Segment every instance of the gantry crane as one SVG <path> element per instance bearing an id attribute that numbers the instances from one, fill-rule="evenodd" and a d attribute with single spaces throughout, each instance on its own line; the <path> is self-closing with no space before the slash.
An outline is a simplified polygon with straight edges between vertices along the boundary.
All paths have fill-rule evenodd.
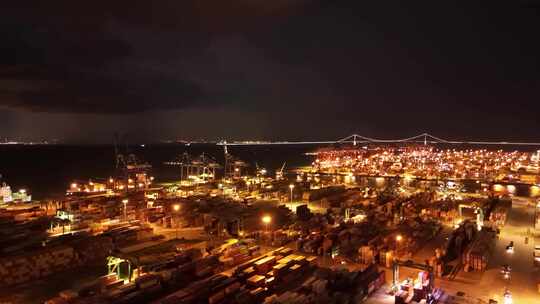
<path id="1" fill-rule="evenodd" d="M 204 153 L 203 152 L 200 156 L 193 158 L 186 152 L 179 157 L 175 161 L 166 162 L 167 165 L 180 166 L 180 170 L 181 180 L 184 180 L 192 176 L 202 177 L 204 179 L 210 178 L 215 180 L 216 170 L 222 167 L 211 157 Z"/>
<path id="2" fill-rule="evenodd" d="M 151 165 L 138 159 L 136 155 L 128 152 L 127 142 L 126 144 L 124 153 L 121 152 L 118 146 L 119 144 L 119 138 L 117 134 L 115 136 L 115 155 L 117 176 L 124 180 L 125 186 L 124 188 L 126 192 L 131 188 L 135 188 L 135 185 L 129 185 L 135 182 L 139 185 L 142 184 L 146 188 L 149 184 L 152 178 L 148 176 L 148 174 L 152 167 Z"/>

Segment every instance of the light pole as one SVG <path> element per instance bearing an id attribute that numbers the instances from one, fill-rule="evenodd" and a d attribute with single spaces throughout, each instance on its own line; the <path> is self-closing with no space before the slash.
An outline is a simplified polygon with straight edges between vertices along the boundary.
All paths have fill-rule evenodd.
<path id="1" fill-rule="evenodd" d="M 294 184 L 290 184 L 289 186 L 290 192 L 290 201 L 292 205 L 293 197 L 293 190 L 295 187 L 295 185 Z"/>
<path id="2" fill-rule="evenodd" d="M 268 226 L 271 222 L 272 220 L 271 216 L 267 215 L 266 215 L 262 217 L 262 221 L 265 225 L 265 231 L 268 232 Z"/>
<path id="3" fill-rule="evenodd" d="M 124 208 L 124 221 L 127 221 L 127 205 L 129 201 L 128 199 L 123 199 L 122 201 Z"/>
<path id="4" fill-rule="evenodd" d="M 176 215 L 180 209 L 180 205 L 179 204 L 175 204 L 173 207 L 173 209 L 175 213 Z M 178 239 L 178 222 L 176 222 L 175 237 L 175 239 Z M 177 217 L 178 216 L 174 217 L 177 218 Z"/>
<path id="5" fill-rule="evenodd" d="M 402 236 L 401 235 L 397 235 L 396 238 L 396 253 L 397 255 L 398 245 L 401 240 L 402 240 Z"/>
<path id="6" fill-rule="evenodd" d="M 218 184 L 218 189 L 220 189 L 221 193 L 222 196 L 225 197 L 225 192 L 223 186 L 223 184 L 221 183 Z"/>

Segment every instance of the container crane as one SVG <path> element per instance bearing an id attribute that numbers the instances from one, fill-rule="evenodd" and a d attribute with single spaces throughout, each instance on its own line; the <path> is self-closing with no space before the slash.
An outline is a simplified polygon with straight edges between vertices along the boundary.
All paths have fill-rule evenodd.
<path id="1" fill-rule="evenodd" d="M 286 164 L 286 162 L 284 162 L 280 169 L 277 171 L 276 172 L 276 180 L 280 180 L 283 179 L 283 174 Z"/>

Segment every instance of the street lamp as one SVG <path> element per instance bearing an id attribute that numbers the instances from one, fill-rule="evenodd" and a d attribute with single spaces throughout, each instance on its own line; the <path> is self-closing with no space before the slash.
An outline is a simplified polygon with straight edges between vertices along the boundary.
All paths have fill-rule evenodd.
<path id="1" fill-rule="evenodd" d="M 268 226 L 271 222 L 272 220 L 271 216 L 267 215 L 266 215 L 262 217 L 262 221 L 265 225 L 265 230 L 268 231 Z"/>
<path id="2" fill-rule="evenodd" d="M 290 184 L 289 186 L 290 190 L 290 201 L 292 204 L 293 196 L 293 190 L 295 186 L 294 184 Z"/>
<path id="3" fill-rule="evenodd" d="M 124 206 L 124 220 L 127 221 L 127 203 L 130 201 L 127 199 L 123 199 L 122 202 Z"/>
<path id="4" fill-rule="evenodd" d="M 401 242 L 402 238 L 402 236 L 401 235 L 397 235 L 396 238 L 396 250 L 397 252 L 399 242 Z"/>
<path id="5" fill-rule="evenodd" d="M 174 206 L 173 204 L 173 209 L 176 214 L 177 214 L 180 209 L 180 205 L 179 204 L 175 204 Z M 178 239 L 178 221 L 176 224 L 175 237 L 175 239 Z"/>

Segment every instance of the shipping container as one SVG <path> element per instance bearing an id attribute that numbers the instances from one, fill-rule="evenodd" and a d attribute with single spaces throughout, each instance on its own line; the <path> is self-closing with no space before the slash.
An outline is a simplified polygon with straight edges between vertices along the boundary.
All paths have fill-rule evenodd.
<path id="1" fill-rule="evenodd" d="M 247 284 L 254 287 L 260 287 L 264 286 L 265 281 L 265 277 L 261 275 L 255 275 L 247 279 Z"/>

